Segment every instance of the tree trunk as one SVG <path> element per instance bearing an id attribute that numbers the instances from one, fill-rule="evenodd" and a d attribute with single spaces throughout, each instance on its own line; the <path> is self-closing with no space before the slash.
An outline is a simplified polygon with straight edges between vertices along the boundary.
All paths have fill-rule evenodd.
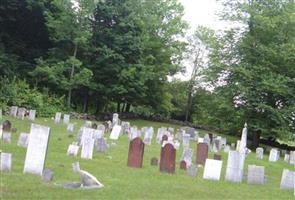
<path id="1" fill-rule="evenodd" d="M 253 149 L 257 149 L 255 148 L 259 147 L 260 139 L 261 131 L 255 131 L 253 135 L 253 144 L 252 142 Z"/>
<path id="2" fill-rule="evenodd" d="M 127 103 L 126 107 L 125 112 L 130 112 L 130 110 L 131 104 Z"/>
<path id="3" fill-rule="evenodd" d="M 117 113 L 120 113 L 120 109 L 121 105 L 120 107 L 120 102 L 117 102 Z"/>
<path id="4" fill-rule="evenodd" d="M 70 87 L 68 92 L 67 107 L 70 108 L 71 104 L 72 89 L 70 85 Z M 70 78 L 70 82 L 71 80 L 72 79 L 74 75 L 75 67 L 76 66 L 72 65 L 71 69 Z M 78 47 L 77 44 L 75 44 L 73 57 L 76 58 L 77 50 Z"/>
<path id="5" fill-rule="evenodd" d="M 121 111 L 123 113 L 125 111 L 126 103 L 123 103 L 123 105 Z"/>
<path id="6" fill-rule="evenodd" d="M 99 114 L 101 106 L 101 103 L 98 101 L 97 100 L 96 106 L 96 110 L 95 114 Z"/>
<path id="7" fill-rule="evenodd" d="M 185 118 L 185 122 L 190 121 L 190 111 L 192 104 L 192 87 L 190 87 L 188 93 L 188 98 L 186 108 Z"/>
<path id="8" fill-rule="evenodd" d="M 86 113 L 88 112 L 89 98 L 88 91 L 87 91 L 84 97 L 84 101 L 83 112 Z"/>

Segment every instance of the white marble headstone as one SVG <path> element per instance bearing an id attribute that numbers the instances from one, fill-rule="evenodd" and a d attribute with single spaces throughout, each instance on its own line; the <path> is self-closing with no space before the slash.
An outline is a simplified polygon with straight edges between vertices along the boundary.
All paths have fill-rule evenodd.
<path id="1" fill-rule="evenodd" d="M 17 145 L 21 147 L 25 147 L 25 149 L 28 145 L 29 141 L 29 134 L 25 133 L 20 133 L 20 134 Z"/>
<path id="2" fill-rule="evenodd" d="M 264 152 L 263 148 L 259 147 L 257 148 L 256 149 L 256 159 L 263 159 L 263 152 Z"/>
<path id="3" fill-rule="evenodd" d="M 58 111 L 55 115 L 54 121 L 56 122 L 54 123 L 59 123 L 61 119 L 61 113 L 59 112 Z"/>
<path id="4" fill-rule="evenodd" d="M 12 167 L 12 154 L 10 153 L 6 153 L 2 152 L 0 155 L 0 171 L 10 172 Z"/>
<path id="5" fill-rule="evenodd" d="M 205 166 L 204 170 L 203 179 L 214 180 L 220 180 L 221 171 L 222 167 L 222 161 L 218 160 L 208 159 L 206 159 Z"/>
<path id="6" fill-rule="evenodd" d="M 79 146 L 76 144 L 70 144 L 67 151 L 67 155 L 72 156 L 77 156 L 79 151 Z"/>
<path id="7" fill-rule="evenodd" d="M 269 155 L 269 161 L 272 162 L 276 162 L 279 158 L 279 154 L 278 149 L 272 148 Z"/>
<path id="8" fill-rule="evenodd" d="M 29 120 L 34 121 L 35 120 L 36 110 L 30 110 L 29 113 L 29 117 L 28 115 Z"/>
<path id="9" fill-rule="evenodd" d="M 83 141 L 82 146 L 81 154 L 81 158 L 86 159 L 92 159 L 93 155 L 94 141 L 95 140 L 91 138 L 89 139 L 88 137 L 87 139 Z"/>
<path id="10" fill-rule="evenodd" d="M 280 186 L 281 189 L 290 189 L 294 190 L 295 188 L 295 171 L 291 171 L 287 169 L 284 169 L 282 175 Z"/>
<path id="11" fill-rule="evenodd" d="M 117 140 L 119 138 L 121 130 L 121 126 L 119 125 L 115 125 L 112 130 L 110 135 L 110 139 L 115 140 Z"/>
<path id="12" fill-rule="evenodd" d="M 225 179 L 227 181 L 234 182 L 238 182 L 236 183 L 242 182 L 244 165 L 245 158 L 245 154 L 237 151 L 229 151 L 227 165 Z"/>
<path id="13" fill-rule="evenodd" d="M 10 115 L 14 117 L 18 116 L 17 115 L 18 107 L 16 106 L 11 106 L 10 111 Z"/>
<path id="14" fill-rule="evenodd" d="M 63 123 L 65 124 L 69 124 L 70 120 L 70 115 L 68 114 L 64 114 L 63 119 Z"/>
<path id="15" fill-rule="evenodd" d="M 247 183 L 250 184 L 264 184 L 264 180 L 265 176 L 264 178 L 265 167 L 263 166 L 250 165 L 248 166 Z"/>
<path id="16" fill-rule="evenodd" d="M 36 174 L 42 176 L 43 171 L 45 163 L 46 156 L 49 137 L 50 135 L 50 128 L 45 126 L 34 124 L 32 124 L 31 127 L 28 147 L 27 149 L 24 167 L 24 173 L 29 173 Z"/>

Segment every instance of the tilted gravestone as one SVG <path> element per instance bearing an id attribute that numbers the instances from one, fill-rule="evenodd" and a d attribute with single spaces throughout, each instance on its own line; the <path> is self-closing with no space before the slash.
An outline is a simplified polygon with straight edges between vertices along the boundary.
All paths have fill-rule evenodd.
<path id="1" fill-rule="evenodd" d="M 36 114 L 36 110 L 30 110 L 29 113 L 28 119 L 32 121 L 36 120 L 35 119 Z"/>
<path id="2" fill-rule="evenodd" d="M 259 147 L 257 148 L 256 149 L 256 159 L 263 159 L 263 152 L 264 152 L 263 148 Z"/>
<path id="3" fill-rule="evenodd" d="M 245 154 L 237 151 L 229 151 L 227 163 L 226 173 L 225 178 L 226 181 L 235 182 L 237 183 L 242 182 L 244 165 L 245 158 Z"/>
<path id="4" fill-rule="evenodd" d="M 128 159 L 127 166 L 137 168 L 141 168 L 143 163 L 144 147 L 145 146 L 141 138 L 137 137 L 138 138 L 134 138 L 131 142 L 130 140 L 129 148 Z"/>
<path id="5" fill-rule="evenodd" d="M 10 116 L 16 117 L 17 115 L 18 107 L 16 106 L 11 106 L 10 109 Z"/>
<path id="6" fill-rule="evenodd" d="M 54 122 L 56 123 L 60 123 L 61 117 L 61 113 L 59 112 L 58 111 L 55 115 Z"/>
<path id="7" fill-rule="evenodd" d="M 121 132 L 121 126 L 119 125 L 115 125 L 112 130 L 110 135 L 110 139 L 114 140 L 118 140 L 119 137 Z"/>
<path id="8" fill-rule="evenodd" d="M 290 189 L 294 190 L 295 188 L 295 171 L 291 171 L 287 169 L 284 169 L 282 175 L 280 186 L 281 189 Z"/>
<path id="9" fill-rule="evenodd" d="M 168 143 L 164 145 L 165 146 L 161 148 L 160 165 L 160 170 L 161 172 L 174 173 L 175 171 L 175 164 L 176 154 L 176 150 L 172 144 Z"/>
<path id="10" fill-rule="evenodd" d="M 248 166 L 247 183 L 250 184 L 264 184 L 265 171 L 265 167 L 263 166 L 250 165 Z"/>
<path id="11" fill-rule="evenodd" d="M 68 114 L 64 114 L 63 119 L 63 123 L 65 124 L 69 124 L 70 122 L 70 115 Z"/>
<path id="12" fill-rule="evenodd" d="M 208 145 L 205 143 L 198 143 L 197 146 L 196 161 L 197 164 L 205 165 L 206 160 L 208 157 Z"/>
<path id="13" fill-rule="evenodd" d="M 152 158 L 151 159 L 150 164 L 153 166 L 157 166 L 158 164 L 158 158 L 154 157 Z"/>
<path id="14" fill-rule="evenodd" d="M 210 159 L 206 159 L 205 166 L 204 170 L 203 179 L 212 180 L 220 180 L 221 171 L 222 167 L 222 161 Z"/>
<path id="15" fill-rule="evenodd" d="M 81 157 L 81 158 L 86 159 L 92 159 L 93 155 L 94 141 L 94 139 L 90 138 L 88 138 L 84 140 L 82 144 Z"/>
<path id="16" fill-rule="evenodd" d="M 187 166 L 186 161 L 182 160 L 180 163 L 180 169 L 186 170 L 187 168 Z"/>
<path id="17" fill-rule="evenodd" d="M 11 153 L 7 153 L 1 152 L 0 155 L 0 171 L 9 172 L 11 171 L 12 165 L 12 155 Z"/>
<path id="18" fill-rule="evenodd" d="M 27 149 L 24 167 L 24 173 L 29 173 L 36 174 L 41 176 L 43 172 L 46 157 L 47 149 L 50 133 L 50 128 L 45 126 L 34 124 L 32 124 L 31 127 L 29 141 Z"/>
<path id="19" fill-rule="evenodd" d="M 21 147 L 25 147 L 25 149 L 28 145 L 29 141 L 29 134 L 25 133 L 20 133 L 20 134 L 17 145 Z"/>
<path id="20" fill-rule="evenodd" d="M 101 188 L 105 186 L 99 182 L 93 175 L 86 171 L 82 170 L 79 171 L 80 174 L 82 185 L 84 188 Z"/>

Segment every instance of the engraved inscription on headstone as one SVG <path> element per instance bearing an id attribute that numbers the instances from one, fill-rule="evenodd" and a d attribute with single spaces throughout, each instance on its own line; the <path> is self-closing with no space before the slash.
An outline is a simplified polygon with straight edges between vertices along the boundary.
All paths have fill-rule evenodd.
<path id="1" fill-rule="evenodd" d="M 129 148 L 128 159 L 127 166 L 137 168 L 141 168 L 143 163 L 144 148 L 144 144 L 141 139 L 141 138 L 138 137 L 130 141 Z"/>
<path id="2" fill-rule="evenodd" d="M 44 167 L 46 157 L 48 142 L 50 134 L 50 128 L 45 126 L 34 124 L 32 124 L 31 127 L 28 146 L 26 154 L 24 169 L 24 173 L 30 173 L 40 175 L 42 175 Z"/>
<path id="3" fill-rule="evenodd" d="M 161 172 L 174 173 L 175 171 L 175 164 L 176 154 L 176 150 L 172 144 L 168 143 L 163 147 L 161 149 L 160 166 L 160 170 Z"/>

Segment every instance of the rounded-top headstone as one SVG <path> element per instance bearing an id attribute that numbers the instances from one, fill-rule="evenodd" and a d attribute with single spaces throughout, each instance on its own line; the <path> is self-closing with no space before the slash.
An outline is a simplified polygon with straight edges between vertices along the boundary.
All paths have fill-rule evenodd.
<path id="1" fill-rule="evenodd" d="M 11 130 L 11 127 L 12 125 L 10 121 L 9 120 L 5 120 L 2 125 L 3 131 L 8 132 L 12 131 Z"/>

